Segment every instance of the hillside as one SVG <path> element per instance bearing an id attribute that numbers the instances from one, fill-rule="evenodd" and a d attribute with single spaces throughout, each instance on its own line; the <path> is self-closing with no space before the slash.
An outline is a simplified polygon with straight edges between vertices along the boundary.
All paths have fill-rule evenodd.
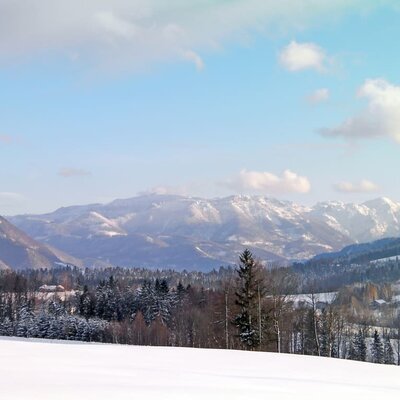
<path id="1" fill-rule="evenodd" d="M 116 399 L 120 400 L 137 398 L 149 400 L 170 399 L 176 400 L 183 399 L 252 399 L 297 400 L 308 399 L 338 399 L 367 400 L 382 397 L 393 398 L 400 394 L 399 367 L 324 358 L 253 352 L 175 348 L 88 344 L 68 342 L 19 340 L 0 338 L 0 352 L 2 359 L 0 366 L 0 398 L 6 400 L 87 399 Z"/>
<path id="2" fill-rule="evenodd" d="M 334 202 L 319 203 L 312 207 L 303 206 L 290 202 L 259 196 L 232 196 L 224 198 L 208 199 L 169 195 L 157 195 L 153 194 L 115 201 L 110 203 L 65 207 L 45 215 L 23 215 L 9 218 L 12 222 L 37 240 L 50 244 L 84 261 L 86 265 L 106 265 L 185 268 L 190 269 L 208 269 L 236 262 L 238 254 L 246 247 L 250 248 L 256 256 L 264 260 L 281 262 L 309 259 L 317 254 L 340 250 L 347 245 L 389 237 L 399 236 L 400 230 L 400 204 L 385 198 L 381 198 L 361 204 Z"/>
<path id="3" fill-rule="evenodd" d="M 398 256 L 400 255 L 400 238 L 387 238 L 371 242 L 356 244 L 347 246 L 337 252 L 325 253 L 320 254 L 314 257 L 311 261 L 312 262 L 350 264 L 364 263 Z"/>
<path id="4" fill-rule="evenodd" d="M 78 259 L 56 249 L 51 246 L 42 244 L 30 237 L 19 229 L 14 226 L 5 219 L 0 216 L 0 269 L 25 269 L 45 267 L 52 268 L 56 263 L 69 264 L 78 266 L 82 264 Z"/>

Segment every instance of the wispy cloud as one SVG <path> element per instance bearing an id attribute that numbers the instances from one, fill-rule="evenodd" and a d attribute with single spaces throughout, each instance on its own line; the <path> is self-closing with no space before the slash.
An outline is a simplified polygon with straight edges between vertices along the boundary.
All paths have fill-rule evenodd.
<path id="1" fill-rule="evenodd" d="M 339 192 L 344 193 L 368 193 L 375 192 L 379 190 L 379 187 L 374 183 L 368 180 L 364 179 L 359 182 L 355 183 L 353 183 L 345 181 L 338 183 L 334 185 L 334 189 Z"/>
<path id="2" fill-rule="evenodd" d="M 274 173 L 263 171 L 252 171 L 242 170 L 238 175 L 232 179 L 230 179 L 223 183 L 226 186 L 238 192 L 255 192 L 269 194 L 301 193 L 306 193 L 310 191 L 311 187 L 310 181 L 307 177 L 298 175 L 298 174 L 289 170 L 284 170 L 281 176 L 273 174 Z"/>
<path id="3" fill-rule="evenodd" d="M 323 136 L 340 137 L 353 140 L 358 139 L 383 137 L 390 138 L 400 143 L 400 86 L 394 85 L 383 79 L 370 79 L 365 81 L 358 91 L 358 97 L 367 99 L 368 105 L 358 114 L 347 119 L 338 126 L 331 128 L 324 128 L 319 131 Z"/>
<path id="4" fill-rule="evenodd" d="M 327 57 L 325 51 L 319 46 L 313 43 L 300 43 L 293 41 L 283 49 L 279 55 L 279 60 L 282 66 L 289 71 L 293 72 L 310 69 L 320 72 L 324 71 L 326 68 Z"/>
<path id="5" fill-rule="evenodd" d="M 281 31 L 295 31 L 323 18 L 329 18 L 349 9 L 354 9 L 359 12 L 376 4 L 376 0 L 333 0 L 324 2 L 313 0 L 253 0 L 221 1 L 197 0 L 186 2 L 171 0 L 167 2 L 156 0 L 94 0 L 71 0 L 65 1 L 43 0 L 28 0 L 24 1 L 2 0 L 0 4 L 0 60 L 10 61 L 15 58 L 47 54 L 58 55 L 63 54 L 74 62 L 94 64 L 117 68 L 140 68 L 155 62 L 187 59 L 200 69 L 204 66 L 200 53 L 220 48 L 226 43 L 234 41 L 241 42 L 256 32 Z M 312 65 L 319 67 L 322 63 L 318 57 L 299 64 L 299 60 L 289 59 L 289 66 L 294 69 Z M 318 53 L 318 49 L 312 47 L 308 49 L 303 46 L 303 53 Z"/>
<path id="6" fill-rule="evenodd" d="M 306 97 L 307 102 L 313 105 L 319 104 L 325 102 L 329 99 L 330 95 L 329 89 L 325 88 L 321 88 L 316 90 L 310 94 Z"/>
<path id="7" fill-rule="evenodd" d="M 138 195 L 150 195 L 154 194 L 159 195 L 180 195 L 184 196 L 189 194 L 188 188 L 184 186 L 156 186 L 154 187 L 144 191 L 139 192 Z"/>
<path id="8" fill-rule="evenodd" d="M 77 168 L 63 167 L 65 168 L 60 168 L 59 172 L 58 170 L 58 175 L 64 178 L 78 177 L 87 176 L 91 175 L 91 172 L 84 169 Z"/>
<path id="9" fill-rule="evenodd" d="M 205 65 L 203 59 L 195 52 L 191 50 L 188 50 L 183 53 L 183 57 L 187 60 L 193 63 L 198 71 L 200 71 L 204 69 Z"/>

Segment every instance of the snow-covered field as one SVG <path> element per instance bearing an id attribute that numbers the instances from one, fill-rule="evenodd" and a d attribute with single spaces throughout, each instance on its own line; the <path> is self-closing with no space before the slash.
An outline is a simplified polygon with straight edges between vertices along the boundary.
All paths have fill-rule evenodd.
<path id="1" fill-rule="evenodd" d="M 333 302 L 336 298 L 338 294 L 338 292 L 327 292 L 323 293 L 316 293 L 314 294 L 314 298 L 315 302 L 323 302 L 329 304 L 333 303 Z M 293 295 L 289 296 L 289 300 L 291 300 L 297 305 L 300 303 L 307 303 L 311 304 L 312 300 L 312 294 L 295 294 L 297 295 Z"/>
<path id="2" fill-rule="evenodd" d="M 393 398 L 400 395 L 400 367 L 388 366 L 324 358 L 266 353 L 178 348 L 146 347 L 31 340 L 0 338 L 0 399 L 47 400 L 106 399 L 119 400 L 128 399 L 149 400 L 172 399 L 176 400 L 209 399 L 272 399 L 308 399 L 360 399 Z"/>

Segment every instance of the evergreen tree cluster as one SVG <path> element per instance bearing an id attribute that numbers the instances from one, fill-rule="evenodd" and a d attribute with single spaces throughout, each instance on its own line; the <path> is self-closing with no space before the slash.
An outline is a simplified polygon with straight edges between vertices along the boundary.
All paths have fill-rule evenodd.
<path id="1" fill-rule="evenodd" d="M 0 335 L 9 336 L 56 339 L 84 341 L 104 341 L 107 330 L 107 322 L 100 319 L 86 319 L 82 316 L 69 314 L 67 310 L 62 302 L 52 300 L 42 305 L 39 311 L 35 312 L 33 306 L 33 302 L 22 296 L 19 300 L 14 311 L 12 307 L 6 311 L 2 306 L 0 324 Z"/>
<path id="2" fill-rule="evenodd" d="M 111 269 L 82 271 L 75 268 L 15 272 L 5 271 L 0 272 L 0 335 L 10 336 L 149 345 L 239 349 L 285 352 L 392 364 L 400 360 L 400 323 L 385 329 L 368 328 L 365 322 L 347 313 L 342 303 L 320 306 L 312 293 L 308 302 L 294 303 L 289 293 L 293 293 L 293 275 L 286 269 L 268 270 L 262 267 L 249 251 L 244 251 L 235 270 L 223 269 L 208 274 L 188 272 Z M 44 293 L 38 289 L 43 285 L 63 285 L 66 292 Z"/>

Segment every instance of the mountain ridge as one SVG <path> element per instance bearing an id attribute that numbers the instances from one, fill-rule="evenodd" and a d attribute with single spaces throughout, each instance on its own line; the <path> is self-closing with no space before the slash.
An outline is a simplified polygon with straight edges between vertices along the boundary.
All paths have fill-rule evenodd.
<path id="1" fill-rule="evenodd" d="M 57 264 L 68 264 L 76 266 L 82 266 L 81 261 L 47 244 L 43 244 L 33 239 L 28 235 L 16 227 L 4 218 L 0 216 L 0 269 L 13 269 L 50 268 Z"/>
<path id="2" fill-rule="evenodd" d="M 117 199 L 108 203 L 64 207 L 50 213 L 38 215 L 29 214 L 10 217 L 11 222 L 37 240 L 56 247 L 84 261 L 86 266 L 99 265 L 141 266 L 157 268 L 196 269 L 210 269 L 222 265 L 233 264 L 244 247 L 248 247 L 262 260 L 281 263 L 312 258 L 317 254 L 340 250 L 347 245 L 400 235 L 400 204 L 387 198 L 380 198 L 359 204 L 334 201 L 317 203 L 313 206 L 303 206 L 292 202 L 261 196 L 236 195 L 212 199 L 175 195 L 146 194 L 126 199 Z"/>
<path id="3" fill-rule="evenodd" d="M 345 247 L 338 251 L 329 253 L 322 253 L 317 255 L 307 262 L 310 264 L 329 265 L 339 264 L 342 265 L 346 265 L 370 262 L 394 258 L 400 256 L 400 238 L 388 237 L 369 242 L 353 244 Z"/>

